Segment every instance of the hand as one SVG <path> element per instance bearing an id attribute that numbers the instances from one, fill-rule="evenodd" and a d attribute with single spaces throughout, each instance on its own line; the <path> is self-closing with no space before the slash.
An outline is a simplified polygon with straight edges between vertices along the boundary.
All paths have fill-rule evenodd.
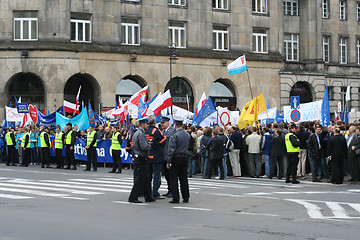
<path id="1" fill-rule="evenodd" d="M 74 148 L 72 145 L 70 148 L 71 152 Z"/>
<path id="2" fill-rule="evenodd" d="M 171 169 L 171 164 L 167 164 L 167 169 Z"/>
<path id="3" fill-rule="evenodd" d="M 352 150 L 355 150 L 355 146 L 352 146 Z"/>
<path id="4" fill-rule="evenodd" d="M 89 149 L 89 146 L 85 146 L 85 149 Z"/>
<path id="5" fill-rule="evenodd" d="M 24 152 L 26 149 L 27 148 L 23 148 Z"/>

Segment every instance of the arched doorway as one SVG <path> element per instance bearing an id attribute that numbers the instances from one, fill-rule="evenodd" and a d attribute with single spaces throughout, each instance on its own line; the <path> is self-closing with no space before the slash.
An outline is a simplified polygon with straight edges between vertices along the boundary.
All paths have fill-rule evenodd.
<path id="1" fill-rule="evenodd" d="M 300 103 L 308 103 L 313 101 L 313 95 L 311 87 L 307 82 L 301 82 L 301 81 L 295 83 L 290 92 L 290 97 L 293 96 L 299 96 L 300 98 Z"/>
<path id="2" fill-rule="evenodd" d="M 99 97 L 100 95 L 100 87 L 96 79 L 92 76 L 88 74 L 75 74 L 67 81 L 64 90 L 64 100 L 74 103 L 76 102 L 76 98 L 80 85 L 81 89 L 79 98 L 80 110 L 82 101 L 84 102 L 85 106 L 89 106 L 88 105 L 89 98 L 93 110 L 97 112 L 98 110 L 98 105 L 100 101 Z"/>
<path id="3" fill-rule="evenodd" d="M 8 101 L 6 102 L 11 102 L 12 106 L 15 107 L 15 102 L 14 95 L 18 100 L 21 96 L 21 101 L 30 104 L 36 105 L 41 112 L 45 105 L 45 88 L 42 79 L 36 75 L 32 73 L 18 73 L 11 77 L 8 82 L 5 89 L 6 89 L 7 97 Z"/>
<path id="4" fill-rule="evenodd" d="M 137 76 L 131 75 L 129 75 L 121 79 L 117 86 L 116 91 L 116 97 L 115 102 L 117 102 L 121 96 L 122 101 L 124 102 L 130 99 L 133 94 L 134 94 L 146 86 L 146 84 L 143 79 Z"/>
<path id="5" fill-rule="evenodd" d="M 227 107 L 229 110 L 234 111 L 236 107 L 236 92 L 232 84 L 226 79 L 219 79 L 214 82 L 210 88 L 209 92 L 209 96 L 211 96 L 214 103 L 216 99 L 216 106 Z"/>
<path id="6" fill-rule="evenodd" d="M 179 77 L 175 77 L 168 82 L 165 88 L 166 92 L 169 88 L 172 98 L 173 104 L 177 106 L 187 110 L 188 108 L 188 103 L 189 101 L 189 111 L 193 112 L 194 98 L 192 88 L 188 81 L 183 78 Z M 188 96 L 188 100 L 187 99 Z"/>

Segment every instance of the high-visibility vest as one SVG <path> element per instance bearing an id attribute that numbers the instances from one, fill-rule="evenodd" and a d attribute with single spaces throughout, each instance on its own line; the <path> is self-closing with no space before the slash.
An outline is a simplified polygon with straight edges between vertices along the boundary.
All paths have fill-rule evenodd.
<path id="1" fill-rule="evenodd" d="M 30 134 L 27 132 L 23 135 L 21 143 L 21 147 L 26 148 L 30 148 L 31 143 L 30 140 Z M 25 147 L 25 142 L 26 136 L 29 136 L 29 140 L 27 145 Z"/>
<path id="2" fill-rule="evenodd" d="M 119 132 L 115 132 L 112 136 L 112 144 L 111 146 L 112 150 L 121 150 L 121 146 L 118 140 L 118 136 L 121 134 Z"/>
<path id="3" fill-rule="evenodd" d="M 92 131 L 88 133 L 87 136 L 86 146 L 90 146 L 90 145 L 93 140 L 96 133 L 96 131 Z M 95 140 L 95 144 L 92 146 L 96 147 L 97 146 L 97 142 Z"/>
<path id="4" fill-rule="evenodd" d="M 55 140 L 55 149 L 63 149 L 63 142 L 62 138 L 64 133 L 62 132 L 58 132 L 60 133 L 56 133 Z"/>
<path id="5" fill-rule="evenodd" d="M 6 142 L 8 146 L 13 146 L 14 144 L 12 139 L 11 138 L 11 133 L 13 132 L 8 132 L 6 135 Z"/>
<path id="6" fill-rule="evenodd" d="M 288 153 L 295 153 L 300 151 L 300 147 L 294 147 L 291 142 L 290 140 L 290 136 L 292 135 L 297 139 L 296 135 L 295 135 L 292 133 L 287 133 L 285 137 L 285 142 L 286 148 Z"/>
<path id="7" fill-rule="evenodd" d="M 71 143 L 71 141 L 73 130 L 71 130 L 66 134 L 65 143 L 65 144 L 70 145 Z"/>
<path id="8" fill-rule="evenodd" d="M 45 137 L 46 132 L 42 132 L 40 135 L 41 147 L 50 147 L 46 144 Z M 50 144 L 50 137 L 48 134 L 48 138 Z"/>

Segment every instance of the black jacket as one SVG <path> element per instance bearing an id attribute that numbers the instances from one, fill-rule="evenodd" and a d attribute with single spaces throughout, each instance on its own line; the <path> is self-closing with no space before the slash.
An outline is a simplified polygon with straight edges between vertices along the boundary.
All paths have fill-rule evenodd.
<path id="1" fill-rule="evenodd" d="M 307 142 L 309 138 L 309 134 L 310 135 L 308 131 L 304 130 L 302 131 L 300 131 L 296 133 L 296 135 L 298 138 L 300 142 L 300 149 L 307 149 Z"/>
<path id="2" fill-rule="evenodd" d="M 276 136 L 274 135 L 270 142 L 271 144 L 271 156 L 275 157 L 279 157 L 283 156 L 284 152 L 286 152 L 285 145 L 285 140 L 283 136 Z"/>
<path id="3" fill-rule="evenodd" d="M 210 143 L 210 159 L 221 159 L 223 157 L 224 153 L 223 139 L 222 139 L 217 136 L 214 139 L 213 137 Z"/>
<path id="4" fill-rule="evenodd" d="M 308 148 L 310 151 L 311 157 L 314 159 L 318 159 L 322 157 L 323 156 L 324 146 L 323 140 L 322 139 L 320 134 L 319 138 L 321 147 L 321 149 L 319 149 L 319 146 L 317 138 L 315 133 L 314 133 L 310 135 L 308 142 Z"/>
<path id="5" fill-rule="evenodd" d="M 347 153 L 347 145 L 345 137 L 339 134 L 330 138 L 328 142 L 327 151 L 327 156 L 331 156 L 334 158 L 340 159 L 344 159 L 346 157 Z"/>

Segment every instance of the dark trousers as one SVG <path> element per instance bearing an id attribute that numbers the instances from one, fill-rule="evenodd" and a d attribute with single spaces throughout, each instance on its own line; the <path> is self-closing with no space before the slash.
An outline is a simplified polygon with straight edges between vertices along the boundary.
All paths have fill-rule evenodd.
<path id="1" fill-rule="evenodd" d="M 165 177 L 167 184 L 168 193 L 169 192 L 173 192 L 171 191 L 170 176 L 170 172 L 168 168 L 167 169 L 167 164 L 168 163 L 164 162 L 162 167 L 163 173 L 163 174 Z"/>
<path id="2" fill-rule="evenodd" d="M 120 172 L 122 171 L 122 165 L 121 154 L 121 150 L 112 150 L 113 166 L 113 167 L 112 171 L 116 171 L 117 168 L 119 173 Z"/>
<path id="3" fill-rule="evenodd" d="M 76 162 L 75 164 L 74 147 L 73 150 L 70 150 L 71 145 L 66 145 L 65 151 L 66 155 L 66 161 L 67 167 L 71 167 L 69 166 L 72 165 L 75 167 Z"/>
<path id="4" fill-rule="evenodd" d="M 134 183 L 128 201 L 132 202 L 138 199 L 138 195 L 139 196 L 141 192 L 144 196 L 146 201 L 151 200 L 150 191 L 149 185 L 147 181 L 147 164 L 145 158 L 143 159 L 139 159 L 135 158 L 133 165 L 134 171 L 133 170 L 134 176 Z"/>
<path id="5" fill-rule="evenodd" d="M 271 165 L 270 176 L 272 177 L 277 176 L 280 180 L 283 176 L 283 171 L 284 173 L 283 164 L 283 156 L 271 156 L 271 162 L 270 160 Z"/>
<path id="6" fill-rule="evenodd" d="M 15 165 L 16 157 L 16 149 L 14 145 L 10 146 L 8 146 L 8 153 L 7 164 L 10 164 L 10 161 L 12 165 Z"/>
<path id="7" fill-rule="evenodd" d="M 288 163 L 286 175 L 286 179 L 289 180 L 290 178 L 290 174 L 292 177 L 292 181 L 296 181 L 297 170 L 297 166 L 299 161 L 298 153 L 294 154 L 288 154 L 287 157 L 287 163 Z"/>
<path id="8" fill-rule="evenodd" d="M 208 179 L 209 177 L 211 178 L 214 172 L 214 170 L 216 174 L 218 171 L 218 166 L 220 169 L 220 179 L 224 179 L 224 167 L 222 163 L 222 158 L 218 158 L 214 159 L 210 159 L 210 165 L 209 170 L 207 175 Z"/>
<path id="9" fill-rule="evenodd" d="M 55 154 L 57 167 L 63 168 L 64 164 L 62 153 L 62 149 L 55 149 Z"/>
<path id="10" fill-rule="evenodd" d="M 96 148 L 91 148 L 87 149 L 87 160 L 86 169 L 90 170 L 91 168 L 91 162 L 92 164 L 93 170 L 97 170 L 97 155 Z"/>
<path id="11" fill-rule="evenodd" d="M 179 196 L 178 179 L 180 182 L 180 187 L 183 200 L 189 200 L 190 195 L 189 190 L 189 188 L 187 176 L 187 157 L 173 157 L 172 161 L 172 165 L 170 171 L 170 180 L 171 188 L 173 196 L 173 201 L 178 202 L 179 202 Z"/>
<path id="12" fill-rule="evenodd" d="M 312 181 L 314 181 L 318 180 L 318 172 L 319 166 L 321 163 L 321 159 L 319 158 L 314 158 L 313 156 L 312 161 L 312 167 L 311 165 L 312 173 Z"/>
<path id="13" fill-rule="evenodd" d="M 342 158 L 336 158 L 332 157 L 331 162 L 331 167 L 332 183 L 341 184 L 343 183 L 344 175 L 344 159 Z"/>
<path id="14" fill-rule="evenodd" d="M 30 158 L 30 148 L 25 148 L 25 150 L 23 150 L 23 161 L 21 165 L 26 166 L 30 165 L 29 164 Z"/>
<path id="15" fill-rule="evenodd" d="M 50 163 L 50 149 L 47 147 L 43 147 L 41 148 L 42 154 L 42 166 L 47 165 L 51 164 Z"/>

